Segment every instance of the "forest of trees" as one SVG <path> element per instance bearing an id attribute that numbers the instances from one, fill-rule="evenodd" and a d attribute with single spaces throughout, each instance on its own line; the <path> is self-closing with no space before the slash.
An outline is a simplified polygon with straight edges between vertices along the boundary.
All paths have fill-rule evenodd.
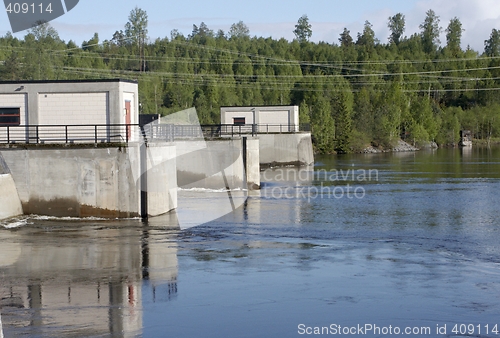
<path id="1" fill-rule="evenodd" d="M 97 33 L 79 46 L 72 41 L 65 43 L 48 23 L 32 28 L 22 40 L 15 38 L 9 33 L 0 38 L 0 81 L 105 78 L 126 78 L 139 80 L 141 114 L 159 113 L 163 115 L 194 106 L 202 124 L 219 123 L 219 106 L 274 105 L 299 105 L 301 123 L 310 124 L 316 150 L 324 153 L 358 151 L 369 145 L 390 147 L 401 137 L 412 143 L 436 142 L 441 145 L 457 143 L 460 129 L 470 129 L 476 139 L 489 140 L 500 137 L 500 30 L 494 29 L 484 43 L 484 52 L 461 48 L 462 24 L 458 18 L 452 19 L 444 29 L 446 40 L 442 45 L 438 38 L 443 30 L 438 14 L 431 10 L 427 12 L 418 32 L 405 36 L 405 16 L 399 13 L 387 19 L 387 23 L 391 33 L 385 43 L 377 38 L 369 21 L 365 22 L 363 31 L 354 35 L 346 29 L 339 33 L 338 42 L 309 42 L 314 30 L 305 14 L 299 19 L 294 31 L 296 40 L 251 37 L 248 27 L 241 21 L 232 25 L 229 32 L 211 30 L 205 23 L 193 26 L 192 34 L 185 36 L 174 29 L 168 37 L 152 41 L 148 37 L 148 20 L 146 12 L 137 7 L 130 12 L 128 22 L 109 39 L 101 41 Z"/>

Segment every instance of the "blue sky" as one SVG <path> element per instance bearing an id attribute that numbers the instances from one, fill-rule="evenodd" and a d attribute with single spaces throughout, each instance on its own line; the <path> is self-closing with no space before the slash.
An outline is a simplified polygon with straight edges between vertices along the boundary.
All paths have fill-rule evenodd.
<path id="1" fill-rule="evenodd" d="M 96 31 L 101 40 L 110 39 L 115 31 L 123 28 L 132 9 L 137 5 L 148 13 L 149 21 L 149 35 L 151 39 L 169 37 L 171 30 L 177 29 L 187 36 L 191 31 L 193 23 L 199 25 L 202 21 L 215 31 L 219 29 L 228 30 L 232 23 L 242 20 L 250 29 L 251 35 L 278 38 L 284 37 L 290 40 L 294 38 L 292 31 L 299 17 L 307 13 L 313 30 L 312 41 L 325 41 L 331 43 L 337 43 L 339 35 L 346 26 L 354 37 L 362 30 L 365 19 L 371 22 L 379 40 L 386 42 L 389 34 L 387 27 L 387 18 L 399 12 L 406 16 L 406 34 L 410 35 L 419 31 L 418 25 L 424 20 L 426 11 L 431 8 L 440 16 L 441 26 L 445 29 L 452 17 L 457 17 L 462 21 L 465 31 L 463 35 L 463 47 L 470 45 L 473 49 L 482 52 L 484 47 L 484 40 L 488 38 L 493 28 L 500 28 L 500 0 L 369 0 L 308 0 L 254 0 L 250 1 L 210 0 L 155 1 L 151 0 L 123 0 L 119 1 L 101 0 L 80 0 L 79 4 L 67 14 L 51 22 L 63 40 L 67 41 L 72 40 L 79 44 L 84 40 L 89 40 Z M 7 15 L 4 11 L 0 16 L 0 35 L 5 35 L 10 29 Z M 14 35 L 21 39 L 27 32 L 21 32 Z M 446 41 L 444 33 L 441 38 L 442 43 Z"/>

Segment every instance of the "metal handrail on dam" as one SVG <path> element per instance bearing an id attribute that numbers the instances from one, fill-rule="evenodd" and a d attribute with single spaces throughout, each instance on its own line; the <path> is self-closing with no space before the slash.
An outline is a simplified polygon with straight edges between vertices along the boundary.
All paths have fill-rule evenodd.
<path id="1" fill-rule="evenodd" d="M 163 140 L 172 141 L 180 139 L 199 138 L 211 139 L 215 138 L 234 137 L 245 135 L 269 134 L 296 133 L 302 131 L 310 131 L 310 126 L 306 125 L 272 124 L 224 124 L 202 125 L 187 125 L 157 124 L 153 123 L 145 126 L 143 132 L 145 136 L 148 140 Z"/>
<path id="2" fill-rule="evenodd" d="M 125 143 L 143 140 L 147 142 L 172 142 L 176 140 L 195 139 L 203 138 L 208 139 L 231 137 L 236 137 L 244 135 L 293 133 L 310 130 L 309 125 L 259 124 L 249 124 L 241 125 L 227 124 L 205 125 L 180 125 L 151 123 L 143 126 L 135 124 L 55 125 L 38 125 L 0 126 L 0 144 L 59 144 L 88 143 Z"/>
<path id="3" fill-rule="evenodd" d="M 30 125 L 8 126 L 0 126 L 0 144 L 14 144 L 18 143 L 25 144 L 66 143 L 127 143 L 134 139 L 134 135 L 139 135 L 139 125 L 135 124 L 100 124 L 92 125 L 88 125 Z"/>

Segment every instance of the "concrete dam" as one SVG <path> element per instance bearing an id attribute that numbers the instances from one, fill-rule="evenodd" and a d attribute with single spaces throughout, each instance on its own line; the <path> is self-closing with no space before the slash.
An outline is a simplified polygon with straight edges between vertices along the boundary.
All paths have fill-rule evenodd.
<path id="1" fill-rule="evenodd" d="M 0 149 L 0 219 L 26 214 L 33 214 L 64 217 L 99 217 L 112 218 L 155 217 L 166 213 L 177 208 L 177 193 L 179 188 L 228 189 L 257 189 L 260 185 L 260 167 L 290 165 L 307 165 L 313 162 L 312 144 L 309 132 L 288 134 L 273 134 L 244 137 L 223 138 L 215 140 L 182 140 L 174 142 L 130 142 L 126 144 L 9 144 Z"/>

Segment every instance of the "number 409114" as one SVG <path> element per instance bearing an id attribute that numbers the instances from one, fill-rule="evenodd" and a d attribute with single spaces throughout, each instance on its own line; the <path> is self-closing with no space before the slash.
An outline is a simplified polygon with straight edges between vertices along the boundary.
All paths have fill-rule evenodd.
<path id="1" fill-rule="evenodd" d="M 24 14 L 33 13 L 31 14 L 40 13 L 52 13 L 52 8 L 51 3 L 45 6 L 43 4 L 35 5 L 34 3 L 28 4 L 30 3 L 9 3 L 6 8 L 7 13 L 12 14 L 10 13 L 20 14 L 20 13 Z"/>
<path id="2" fill-rule="evenodd" d="M 498 335 L 500 332 L 498 328 L 498 325 L 491 326 L 486 324 L 487 325 L 461 324 L 455 324 L 451 332 L 457 335 L 470 335 L 493 334 Z"/>

